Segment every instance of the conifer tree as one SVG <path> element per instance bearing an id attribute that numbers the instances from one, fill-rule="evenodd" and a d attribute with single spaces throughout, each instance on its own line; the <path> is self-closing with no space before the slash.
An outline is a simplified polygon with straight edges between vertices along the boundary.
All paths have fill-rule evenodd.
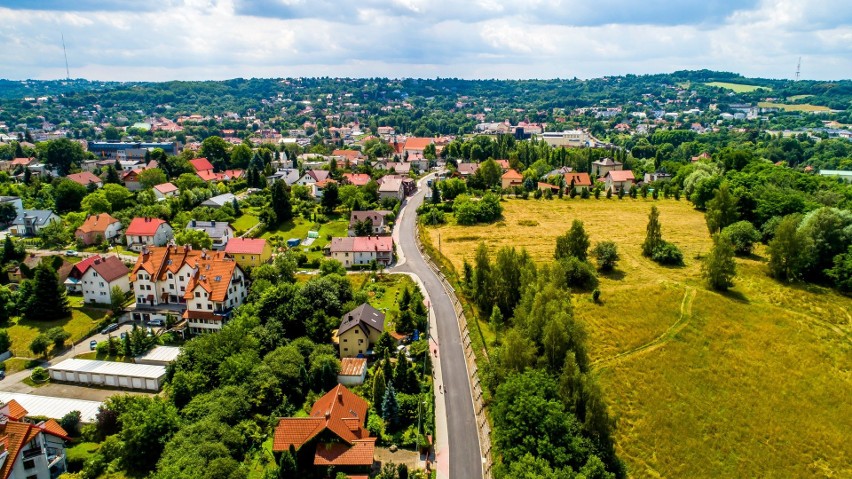
<path id="1" fill-rule="evenodd" d="M 652 206 L 649 216 L 649 220 L 646 229 L 646 237 L 642 246 L 643 256 L 650 257 L 653 255 L 654 251 L 662 242 L 661 226 L 659 220 L 659 213 L 656 206 Z"/>

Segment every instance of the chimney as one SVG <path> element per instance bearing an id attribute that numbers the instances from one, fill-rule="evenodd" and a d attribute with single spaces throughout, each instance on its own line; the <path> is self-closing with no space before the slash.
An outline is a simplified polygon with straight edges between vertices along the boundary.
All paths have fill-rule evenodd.
<path id="1" fill-rule="evenodd" d="M 343 395 L 341 390 L 338 390 L 337 395 L 338 400 L 342 405 L 343 401 Z"/>

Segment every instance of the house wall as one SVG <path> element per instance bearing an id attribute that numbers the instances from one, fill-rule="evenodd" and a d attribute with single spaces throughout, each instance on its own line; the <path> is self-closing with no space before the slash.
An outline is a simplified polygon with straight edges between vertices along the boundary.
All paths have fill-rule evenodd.
<path id="1" fill-rule="evenodd" d="M 244 268 L 249 267 L 255 267 L 268 262 L 271 258 L 271 247 L 267 242 L 261 254 L 235 253 L 228 253 L 232 256 L 239 266 Z"/>
<path id="2" fill-rule="evenodd" d="M 174 236 L 172 227 L 167 223 L 162 223 L 159 227 L 155 233 L 153 240 L 153 246 L 163 246 L 171 240 Z"/>
<path id="3" fill-rule="evenodd" d="M 396 198 L 399 200 L 403 200 L 403 190 L 401 185 L 399 191 L 379 191 L 379 195 L 380 199 L 389 198 Z"/>
<path id="4" fill-rule="evenodd" d="M 360 354 L 366 354 L 366 352 L 370 347 L 369 337 L 364 335 L 360 327 L 355 327 L 339 335 L 339 351 L 341 357 L 356 357 Z"/>
<path id="5" fill-rule="evenodd" d="M 365 382 L 366 372 L 366 367 L 363 372 L 359 375 L 355 376 L 345 375 L 337 375 L 338 384 L 339 383 L 345 386 L 355 386 L 363 384 Z"/>
<path id="6" fill-rule="evenodd" d="M 51 475 L 48 466 L 46 451 L 42 448 L 42 453 L 29 457 L 25 457 L 27 452 L 32 449 L 38 449 L 44 446 L 45 433 L 39 433 L 29 444 L 25 445 L 18 455 L 15 461 L 10 478 L 15 478 L 28 479 L 32 478 L 39 479 L 50 479 Z M 50 447 L 57 447 L 59 446 L 50 443 Z M 64 445 L 61 450 L 64 456 Z M 64 472 L 64 457 L 62 463 Z"/>
<path id="7" fill-rule="evenodd" d="M 100 277 L 95 269 L 90 267 L 83 276 L 80 283 L 83 293 L 85 303 L 96 303 L 109 304 L 111 300 L 110 296 L 112 288 L 116 286 L 120 287 L 125 292 L 130 291 L 130 284 L 129 277 L 125 276 L 117 278 L 111 282 L 107 282 L 101 277 Z"/>

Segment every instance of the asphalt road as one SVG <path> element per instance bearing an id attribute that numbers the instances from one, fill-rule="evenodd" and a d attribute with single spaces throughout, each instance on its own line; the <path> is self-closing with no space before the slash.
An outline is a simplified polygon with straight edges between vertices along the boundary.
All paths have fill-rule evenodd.
<path id="1" fill-rule="evenodd" d="M 445 394 L 448 435 L 449 463 L 449 477 L 453 479 L 482 479 L 482 459 L 471 391 L 458 324 L 451 300 L 434 272 L 426 263 L 416 246 L 415 235 L 416 209 L 423 201 L 425 195 L 431 190 L 427 187 L 421 187 L 415 195 L 408 199 L 406 210 L 399 225 L 399 243 L 406 261 L 393 271 L 412 272 L 419 276 L 428 292 L 435 315 L 440 343 L 440 360 Z"/>

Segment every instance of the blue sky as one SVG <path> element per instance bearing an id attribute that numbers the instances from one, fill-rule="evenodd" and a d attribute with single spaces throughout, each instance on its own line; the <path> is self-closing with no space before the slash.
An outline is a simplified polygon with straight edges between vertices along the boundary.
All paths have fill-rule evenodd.
<path id="1" fill-rule="evenodd" d="M 0 0 L 0 79 L 52 79 L 65 77 L 60 32 L 64 34 L 72 77 L 105 80 L 197 80 L 242 77 L 349 76 L 497 78 L 588 78 L 606 75 L 655 73 L 705 68 L 773 78 L 793 78 L 798 58 L 802 57 L 802 79 L 830 79 L 852 78 L 852 11 L 847 0 L 595 0 L 369 0 L 349 1 L 319 0 L 161 0 L 144 2 L 111 0 Z"/>

